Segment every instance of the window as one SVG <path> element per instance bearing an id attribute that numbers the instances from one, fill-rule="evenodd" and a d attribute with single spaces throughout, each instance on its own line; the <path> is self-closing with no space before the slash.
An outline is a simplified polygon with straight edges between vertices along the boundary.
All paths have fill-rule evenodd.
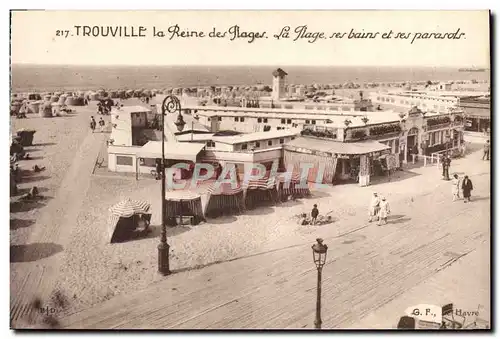
<path id="1" fill-rule="evenodd" d="M 256 141 L 258 142 L 255 142 L 255 147 L 258 148 L 260 147 L 260 142 Z"/>
<path id="2" fill-rule="evenodd" d="M 287 124 L 291 124 L 292 122 L 292 120 L 291 119 L 287 119 Z"/>
<path id="3" fill-rule="evenodd" d="M 282 138 L 280 138 L 279 141 L 280 144 L 283 144 L 284 143 L 284 139 Z"/>
<path id="4" fill-rule="evenodd" d="M 218 117 L 218 121 L 222 121 L 222 117 Z"/>
<path id="5" fill-rule="evenodd" d="M 317 123 L 315 122 L 317 121 L 313 120 L 310 122 L 314 125 Z"/>
<path id="6" fill-rule="evenodd" d="M 133 165 L 133 161 L 132 157 L 128 156 L 116 156 L 116 164 L 119 165 L 127 166 L 131 166 Z"/>
<path id="7" fill-rule="evenodd" d="M 240 117 L 240 122 L 244 122 L 244 118 L 242 117 Z"/>
<path id="8" fill-rule="evenodd" d="M 273 144 L 272 140 L 269 140 L 268 142 L 268 146 L 272 146 Z"/>
<path id="9" fill-rule="evenodd" d="M 265 117 L 263 120 L 264 123 L 267 123 L 268 121 L 267 117 L 266 119 Z"/>
<path id="10" fill-rule="evenodd" d="M 305 120 L 305 123 L 308 124 L 310 123 L 310 120 Z"/>
<path id="11" fill-rule="evenodd" d="M 150 158 L 139 158 L 139 160 L 140 166 L 151 167 L 155 167 L 156 165 L 156 159 Z"/>
<path id="12" fill-rule="evenodd" d="M 237 122 L 238 122 L 239 118 L 238 120 L 238 117 L 234 117 L 234 121 Z"/>
<path id="13" fill-rule="evenodd" d="M 246 144 L 242 144 L 241 149 L 243 150 L 247 150 L 248 149 L 248 145 Z"/>
<path id="14" fill-rule="evenodd" d="M 257 121 L 259 123 L 263 122 L 262 121 L 262 118 L 258 118 Z"/>
<path id="15" fill-rule="evenodd" d="M 207 143 L 207 147 L 215 147 L 215 142 L 212 141 L 208 141 Z"/>
<path id="16" fill-rule="evenodd" d="M 211 118 L 207 118 L 207 121 L 211 121 Z"/>
<path id="17" fill-rule="evenodd" d="M 281 119 L 281 124 L 285 124 L 285 119 Z"/>
<path id="18" fill-rule="evenodd" d="M 292 135 L 291 140 L 294 140 L 296 138 L 293 136 Z"/>

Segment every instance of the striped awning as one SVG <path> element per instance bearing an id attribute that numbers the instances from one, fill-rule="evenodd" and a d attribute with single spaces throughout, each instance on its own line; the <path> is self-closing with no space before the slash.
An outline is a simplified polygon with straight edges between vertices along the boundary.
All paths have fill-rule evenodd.
<path id="1" fill-rule="evenodd" d="M 167 191 L 165 197 L 166 200 L 173 201 L 179 201 L 183 200 L 183 201 L 199 199 L 201 197 L 198 193 L 187 190 L 175 190 L 171 191 Z"/>
<path id="2" fill-rule="evenodd" d="M 112 215 L 119 217 L 127 218 L 137 214 L 147 214 L 150 208 L 150 204 L 145 201 L 128 199 L 120 202 L 109 209 Z"/>
<path id="3" fill-rule="evenodd" d="M 240 192 L 243 190 L 240 183 L 239 182 L 235 183 L 225 182 L 216 182 L 208 188 L 208 194 L 213 195 L 234 195 Z"/>
<path id="4" fill-rule="evenodd" d="M 281 172 L 277 174 L 276 178 L 277 182 L 281 183 L 287 181 L 297 183 L 301 181 L 301 174 L 299 171 L 295 171 L 295 169 L 292 173 L 288 172 Z M 307 174 L 304 179 L 307 180 Z"/>
<path id="5" fill-rule="evenodd" d="M 244 181 L 242 186 L 244 187 L 242 188 L 246 190 L 251 189 L 260 189 L 265 190 L 274 188 L 275 184 L 275 178 L 270 177 L 272 178 L 251 179 L 253 180 Z"/>

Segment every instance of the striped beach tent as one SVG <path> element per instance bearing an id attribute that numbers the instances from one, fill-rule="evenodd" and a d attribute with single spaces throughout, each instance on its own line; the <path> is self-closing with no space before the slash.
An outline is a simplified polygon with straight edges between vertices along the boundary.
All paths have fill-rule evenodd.
<path id="1" fill-rule="evenodd" d="M 278 201 L 286 201 L 288 197 L 299 198 L 307 196 L 311 194 L 307 181 L 307 176 L 305 175 L 303 176 L 299 170 L 294 170 L 290 172 L 281 172 L 277 174 L 276 179 L 276 186 Z"/>
<path id="2" fill-rule="evenodd" d="M 109 213 L 108 226 L 110 241 L 111 243 L 125 239 L 136 229 L 138 222 L 137 215 L 142 214 L 149 222 L 151 219 L 150 204 L 144 201 L 128 199 L 126 199 L 109 208 Z"/>
<path id="3" fill-rule="evenodd" d="M 109 209 L 111 213 L 119 217 L 123 217 L 127 218 L 137 214 L 148 214 L 151 206 L 147 201 L 127 199 L 120 202 L 113 206 Z"/>
<path id="4" fill-rule="evenodd" d="M 167 224 L 172 225 L 172 226 L 177 224 L 176 218 L 180 216 L 182 224 L 182 218 L 186 216 L 191 217 L 192 223 L 197 224 L 201 221 L 205 220 L 202 206 L 201 197 L 198 193 L 187 190 L 174 190 L 170 191 L 167 191 L 165 195 L 165 216 Z"/>
<path id="5" fill-rule="evenodd" d="M 208 194 L 205 209 L 205 215 L 209 217 L 217 217 L 223 215 L 230 215 L 235 213 L 233 212 L 241 213 L 244 209 L 244 198 L 243 189 L 240 183 L 221 182 L 215 181 L 208 189 Z"/>
<path id="6" fill-rule="evenodd" d="M 251 209 L 258 206 L 258 205 L 271 203 L 272 204 L 276 201 L 277 195 L 276 187 L 275 186 L 276 182 L 276 178 L 271 176 L 269 170 L 264 177 L 259 179 L 253 179 L 243 180 L 242 187 L 244 191 L 245 206 L 247 209 Z"/>

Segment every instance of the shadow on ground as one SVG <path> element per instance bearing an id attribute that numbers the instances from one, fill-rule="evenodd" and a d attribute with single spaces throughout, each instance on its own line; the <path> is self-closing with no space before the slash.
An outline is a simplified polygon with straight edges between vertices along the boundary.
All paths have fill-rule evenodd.
<path id="1" fill-rule="evenodd" d="M 41 175 L 29 175 L 27 176 L 23 176 L 20 183 L 29 183 L 41 181 L 46 180 L 50 178 L 49 176 Z"/>
<path id="2" fill-rule="evenodd" d="M 262 206 L 258 207 L 253 208 L 255 209 L 250 209 L 246 210 L 245 214 L 248 215 L 264 215 L 271 214 L 275 212 L 274 209 L 268 206 Z"/>
<path id="3" fill-rule="evenodd" d="M 13 230 L 28 227 L 34 224 L 35 222 L 34 220 L 24 219 L 10 219 L 10 229 Z"/>
<path id="4" fill-rule="evenodd" d="M 207 218 L 207 220 L 209 224 L 229 224 L 234 222 L 237 221 L 237 217 L 233 215 L 229 215 L 227 216 L 222 216 L 215 218 Z"/>
<path id="5" fill-rule="evenodd" d="M 406 170 L 402 171 L 397 171 L 391 175 L 389 176 L 384 176 L 374 177 L 370 184 L 372 186 L 379 184 L 402 181 L 416 176 L 420 176 L 421 174 L 413 172 Z"/>
<path id="6" fill-rule="evenodd" d="M 25 212 L 27 212 L 45 206 L 44 202 L 40 200 L 36 200 L 38 201 L 19 201 L 11 202 L 10 205 L 10 213 Z"/>
<path id="7" fill-rule="evenodd" d="M 32 145 L 34 146 L 52 146 L 57 144 L 58 143 L 50 142 L 47 142 L 43 143 L 38 143 Z"/>
<path id="8" fill-rule="evenodd" d="M 10 263 L 21 262 L 31 262 L 46 258 L 63 251 L 63 247 L 61 245 L 53 243 L 32 243 L 34 244 L 22 245 L 14 245 L 10 246 Z"/>

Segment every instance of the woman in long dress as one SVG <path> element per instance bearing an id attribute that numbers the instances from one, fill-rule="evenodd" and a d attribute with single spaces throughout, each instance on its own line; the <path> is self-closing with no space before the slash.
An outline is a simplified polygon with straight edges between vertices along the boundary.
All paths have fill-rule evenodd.
<path id="1" fill-rule="evenodd" d="M 453 201 L 459 200 L 460 198 L 459 194 L 460 190 L 460 180 L 457 174 L 454 174 L 453 176 L 452 183 L 452 187 Z"/>
<path id="2" fill-rule="evenodd" d="M 390 207 L 385 197 L 382 197 L 379 206 L 380 207 L 379 214 L 379 220 L 378 225 L 381 225 L 383 220 L 384 224 L 387 224 L 387 220 L 388 216 L 390 213 Z"/>
<path id="3" fill-rule="evenodd" d="M 379 210 L 380 198 L 379 198 L 377 193 L 375 192 L 374 192 L 370 203 L 369 210 L 369 222 L 372 222 L 374 217 L 377 218 Z"/>
<path id="4" fill-rule="evenodd" d="M 467 175 L 464 178 L 463 182 L 462 180 L 462 186 L 464 201 L 464 203 L 469 202 L 470 202 L 471 192 L 473 190 L 473 186 L 471 181 Z"/>

